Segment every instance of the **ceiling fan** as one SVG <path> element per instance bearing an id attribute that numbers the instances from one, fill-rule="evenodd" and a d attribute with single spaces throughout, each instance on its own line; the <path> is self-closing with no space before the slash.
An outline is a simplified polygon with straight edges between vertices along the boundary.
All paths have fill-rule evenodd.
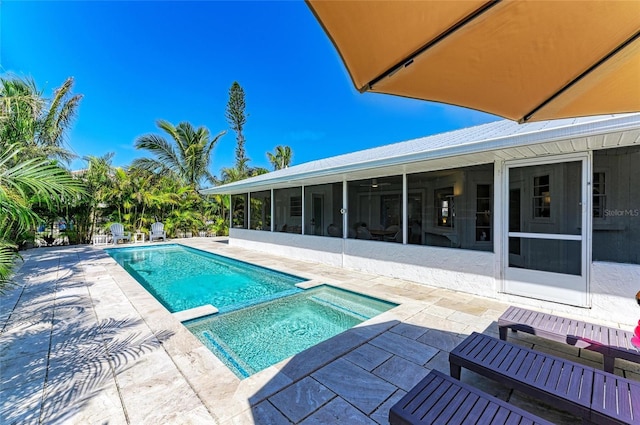
<path id="1" fill-rule="evenodd" d="M 377 178 L 373 178 L 370 183 L 362 184 L 359 185 L 362 187 L 376 188 L 390 185 L 392 184 L 388 182 L 378 182 L 378 180 Z"/>

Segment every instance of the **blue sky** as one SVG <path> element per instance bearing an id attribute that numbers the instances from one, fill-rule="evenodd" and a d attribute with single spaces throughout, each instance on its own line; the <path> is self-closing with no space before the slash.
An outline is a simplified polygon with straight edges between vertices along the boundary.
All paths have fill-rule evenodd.
<path id="1" fill-rule="evenodd" d="M 338 54 L 303 1 L 213 2 L 100 2 L 96 1 L 46 2 L 5 1 L 0 2 L 0 72 L 32 77 L 47 96 L 69 76 L 75 77 L 74 93 L 84 94 L 77 119 L 66 142 L 79 157 L 115 152 L 114 165 L 125 166 L 145 152 L 135 150 L 134 142 L 140 135 L 159 132 L 155 126 L 156 119 L 165 119 L 175 124 L 184 121 L 205 126 L 214 134 L 227 129 L 227 133 L 215 147 L 211 171 L 219 176 L 221 167 L 232 166 L 234 161 L 235 135 L 228 127 L 224 114 L 230 85 L 237 80 L 245 91 L 248 117 L 245 129 L 246 150 L 253 166 L 271 168 L 265 153 L 281 143 L 292 147 L 294 164 L 497 120 L 495 116 L 456 107 L 377 94 L 361 94 L 356 91 Z M 78 159 L 71 164 L 72 169 L 82 168 L 84 163 Z"/>

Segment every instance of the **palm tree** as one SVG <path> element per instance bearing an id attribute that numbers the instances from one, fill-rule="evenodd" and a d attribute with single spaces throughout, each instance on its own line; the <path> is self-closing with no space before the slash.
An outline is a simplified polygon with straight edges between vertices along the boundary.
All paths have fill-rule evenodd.
<path id="1" fill-rule="evenodd" d="M 18 143 L 23 149 L 23 153 L 20 159 L 28 158 L 45 157 L 62 160 L 67 162 L 75 156 L 64 147 L 64 136 L 75 118 L 82 95 L 71 95 L 74 80 L 70 76 L 60 87 L 55 90 L 52 99 L 45 99 L 33 80 L 28 78 L 10 77 L 0 79 L 0 140 L 4 143 Z"/>
<path id="2" fill-rule="evenodd" d="M 275 147 L 275 155 L 268 151 L 267 154 L 268 158 L 276 171 L 281 169 L 288 168 L 291 162 L 293 154 L 291 148 L 288 146 L 284 146 L 280 145 Z"/>
<path id="3" fill-rule="evenodd" d="M 85 196 L 76 210 L 76 223 L 79 232 L 83 234 L 82 238 L 86 241 L 91 240 L 100 216 L 102 208 L 107 200 L 112 184 L 113 169 L 110 163 L 115 153 L 109 153 L 100 157 L 92 156 L 85 157 L 84 160 L 88 163 L 88 167 L 77 175 L 84 184 L 87 192 L 90 196 Z"/>
<path id="4" fill-rule="evenodd" d="M 33 80 L 27 79 L 23 80 L 18 78 L 0 78 L 0 98 L 1 102 L 0 107 L 0 140 L 4 143 L 18 143 L 24 147 L 35 138 L 36 130 L 36 123 L 39 117 L 39 113 L 43 107 L 45 101 L 38 94 L 38 90 Z"/>
<path id="5" fill-rule="evenodd" d="M 64 148 L 64 134 L 71 125 L 82 95 L 70 95 L 74 79 L 69 77 L 61 87 L 55 90 L 53 98 L 49 100 L 44 97 L 33 80 L 9 76 L 0 78 L 0 293 L 8 283 L 15 262 L 19 257 L 17 250 L 22 234 L 36 226 L 41 219 L 34 210 L 35 202 L 44 207 L 43 211 L 51 211 L 63 203 L 75 200 L 84 193 L 81 181 L 73 178 L 68 172 L 50 160 L 70 160 L 74 155 Z"/>
<path id="6" fill-rule="evenodd" d="M 134 161 L 132 166 L 144 169 L 162 175 L 178 179 L 186 185 L 199 189 L 203 180 L 213 183 L 215 179 L 209 170 L 212 151 L 217 141 L 227 132 L 223 131 L 211 139 L 209 130 L 204 127 L 195 128 L 188 122 L 182 122 L 176 127 L 164 120 L 158 120 L 157 125 L 171 137 L 170 141 L 161 136 L 153 134 L 145 135 L 138 138 L 135 143 L 136 148 L 148 150 L 156 158 L 141 158 Z"/>
<path id="7" fill-rule="evenodd" d="M 137 231 L 140 231 L 148 221 L 145 217 L 145 209 L 151 204 L 153 197 L 151 185 L 155 175 L 145 170 L 134 168 L 133 167 L 128 170 L 131 176 L 132 188 L 132 198 L 135 203 L 134 208 L 134 226 Z M 140 206 L 141 211 L 137 211 Z"/>
<path id="8" fill-rule="evenodd" d="M 130 194 L 131 180 L 125 169 L 118 167 L 113 170 L 113 174 L 111 180 L 111 184 L 109 188 L 108 197 L 113 204 L 117 211 L 117 217 L 114 217 L 116 222 L 123 222 L 123 209 L 126 209 L 126 205 L 128 202 L 128 198 Z"/>
<path id="9" fill-rule="evenodd" d="M 245 179 L 249 177 L 249 173 L 248 168 L 244 167 L 237 167 L 223 167 L 221 170 L 221 174 L 222 182 L 226 184 L 226 183 L 230 183 L 238 181 Z"/>
<path id="10" fill-rule="evenodd" d="M 56 165 L 46 158 L 34 158 L 18 161 L 17 158 L 22 158 L 25 148 L 16 143 L 0 145 L 0 292 L 8 284 L 14 263 L 18 257 L 17 244 L 19 235 L 27 230 L 36 226 L 41 219 L 33 210 L 32 200 L 36 199 L 50 207 L 81 195 L 84 193 L 81 182 L 73 178 L 70 173 Z"/>
<path id="11" fill-rule="evenodd" d="M 70 94 L 74 82 L 73 77 L 69 77 L 60 87 L 55 90 L 54 95 L 47 109 L 43 111 L 41 123 L 39 130 L 38 137 L 40 146 L 55 150 L 57 156 L 67 160 L 73 157 L 65 152 L 60 152 L 60 149 L 63 145 L 65 131 L 69 128 L 75 117 L 79 103 L 83 96 Z"/>
<path id="12" fill-rule="evenodd" d="M 251 177 L 252 177 L 270 172 L 266 169 L 261 167 L 248 167 L 249 158 L 244 158 L 244 160 L 237 162 L 234 167 L 223 167 L 221 170 L 221 180 L 215 183 L 223 183 L 225 184 L 242 180 Z"/>
<path id="13" fill-rule="evenodd" d="M 175 207 L 180 205 L 180 186 L 177 181 L 164 177 L 158 179 L 153 186 L 150 201 L 150 214 L 154 221 L 163 221 Z"/>

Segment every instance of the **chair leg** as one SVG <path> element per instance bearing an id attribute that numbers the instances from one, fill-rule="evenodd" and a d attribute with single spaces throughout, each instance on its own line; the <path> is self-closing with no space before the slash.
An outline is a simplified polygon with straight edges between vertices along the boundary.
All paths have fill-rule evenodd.
<path id="1" fill-rule="evenodd" d="M 508 327 L 504 326 L 500 327 L 499 328 L 499 338 L 504 341 L 508 340 L 507 339 L 507 337 Z"/>
<path id="2" fill-rule="evenodd" d="M 614 373 L 615 361 L 615 357 L 611 356 L 603 355 L 604 365 L 603 364 L 604 371 L 611 373 Z"/>
<path id="3" fill-rule="evenodd" d="M 462 366 L 452 363 L 450 359 L 450 376 L 458 380 L 460 380 L 461 374 L 461 367 Z"/>

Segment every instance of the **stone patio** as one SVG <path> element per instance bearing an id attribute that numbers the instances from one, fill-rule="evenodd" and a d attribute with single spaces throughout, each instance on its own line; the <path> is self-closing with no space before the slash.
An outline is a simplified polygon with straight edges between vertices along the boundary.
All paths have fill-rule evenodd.
<path id="1" fill-rule="evenodd" d="M 442 289 L 234 248 L 217 238 L 191 238 L 172 241 L 307 278 L 307 287 L 325 283 L 399 303 L 398 307 L 241 381 L 101 248 L 82 246 L 32 249 L 24 254 L 25 261 L 15 279 L 18 284 L 0 298 L 0 424 L 68 423 L 87 424 L 298 424 L 388 424 L 388 409 L 433 368 L 449 374 L 448 352 L 474 330 L 498 337 L 496 320 L 508 306 L 493 300 Z M 465 370 L 462 380 L 558 424 L 579 423 L 578 419 Z M 520 333 L 510 335 L 511 341 L 590 365 L 602 367 L 601 355 Z M 616 373 L 640 381 L 640 365 L 618 360 Z"/>

